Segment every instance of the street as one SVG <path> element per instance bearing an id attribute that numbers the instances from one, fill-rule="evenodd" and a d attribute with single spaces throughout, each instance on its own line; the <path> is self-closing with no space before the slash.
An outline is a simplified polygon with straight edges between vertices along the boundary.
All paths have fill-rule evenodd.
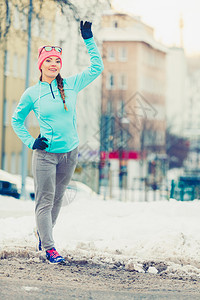
<path id="1" fill-rule="evenodd" d="M 200 284 L 199 280 L 190 277 L 186 278 L 175 276 L 168 276 L 164 273 L 161 275 L 134 272 L 130 272 L 119 267 L 111 267 L 104 265 L 92 264 L 82 260 L 78 261 L 72 260 L 67 266 L 51 265 L 44 260 L 38 260 L 38 258 L 20 257 L 10 255 L 0 260 L 0 298 L 5 300 L 32 299 L 88 299 L 92 300 L 113 299 L 119 300 L 124 299 L 200 299 Z"/>

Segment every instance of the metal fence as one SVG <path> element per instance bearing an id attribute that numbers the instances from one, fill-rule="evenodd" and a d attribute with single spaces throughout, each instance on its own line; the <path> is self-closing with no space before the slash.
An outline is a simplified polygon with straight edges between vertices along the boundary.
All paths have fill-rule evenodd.
<path id="1" fill-rule="evenodd" d="M 183 182 L 185 181 L 180 180 L 176 182 L 174 181 L 176 180 L 172 180 L 171 183 L 170 198 L 173 198 L 180 201 L 191 201 L 196 199 L 200 199 L 200 185 L 190 182 L 190 184 Z"/>
<path id="2" fill-rule="evenodd" d="M 149 178 L 132 178 L 131 182 L 132 183 L 128 182 L 127 174 L 122 175 L 117 171 L 112 171 L 108 165 L 101 168 L 100 164 L 96 162 L 83 162 L 79 163 L 74 174 L 73 179 L 80 181 L 86 184 L 97 193 L 103 194 L 105 200 L 108 199 L 113 199 L 121 201 L 153 201 L 168 200 L 170 196 L 170 186 L 167 182 L 157 183 L 152 183 Z"/>

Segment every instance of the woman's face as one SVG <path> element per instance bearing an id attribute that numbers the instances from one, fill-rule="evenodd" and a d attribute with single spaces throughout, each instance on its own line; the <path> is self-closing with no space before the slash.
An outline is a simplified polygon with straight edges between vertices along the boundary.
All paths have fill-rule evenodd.
<path id="1" fill-rule="evenodd" d="M 46 58 L 42 64 L 41 68 L 42 72 L 42 80 L 44 80 L 50 78 L 56 78 L 56 77 L 60 71 L 61 67 L 60 60 L 59 58 L 55 56 L 51 56 L 51 57 Z"/>

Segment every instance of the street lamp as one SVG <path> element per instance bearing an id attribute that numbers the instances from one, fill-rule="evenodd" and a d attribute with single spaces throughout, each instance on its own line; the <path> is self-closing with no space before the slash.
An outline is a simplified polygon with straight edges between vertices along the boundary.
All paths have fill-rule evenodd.
<path id="1" fill-rule="evenodd" d="M 30 70 L 30 63 L 31 45 L 31 31 L 32 13 L 33 7 L 32 0 L 29 0 L 29 4 L 28 23 L 28 37 L 27 52 L 27 56 L 26 75 L 26 81 L 25 86 L 26 90 L 29 86 Z M 26 184 L 27 168 L 28 150 L 24 143 L 22 143 L 22 162 L 21 160 L 22 168 L 22 175 L 21 188 L 21 192 L 20 199 L 26 199 Z M 26 118 L 25 122 L 27 128 L 28 126 L 28 120 Z"/>
<path id="2" fill-rule="evenodd" d="M 127 176 L 127 164 L 126 157 L 123 157 L 123 153 L 124 147 L 126 151 L 127 145 L 127 131 L 126 129 L 125 144 L 125 148 L 124 145 L 124 135 L 123 133 L 124 127 L 128 127 L 130 122 L 129 121 L 127 117 L 122 117 L 120 120 L 120 126 L 121 130 L 120 139 L 119 156 L 119 183 L 120 191 L 121 189 L 127 186 L 127 179 L 125 184 L 124 180 L 124 176 Z M 121 192 L 120 194 L 120 201 L 121 199 Z"/>

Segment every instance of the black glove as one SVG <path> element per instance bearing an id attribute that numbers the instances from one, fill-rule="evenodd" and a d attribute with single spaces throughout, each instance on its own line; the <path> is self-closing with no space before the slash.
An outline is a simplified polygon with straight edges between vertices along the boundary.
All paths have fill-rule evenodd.
<path id="1" fill-rule="evenodd" d="M 92 30 L 91 32 L 91 27 L 92 23 L 91 22 L 87 22 L 87 20 L 83 25 L 83 21 L 81 21 L 80 24 L 81 36 L 82 34 L 83 39 L 88 39 L 93 37 Z"/>
<path id="2" fill-rule="evenodd" d="M 33 150 L 38 149 L 43 150 L 49 146 L 44 142 L 45 141 L 43 140 L 48 141 L 45 137 L 41 137 L 41 134 L 39 134 L 39 135 L 36 139 L 32 147 Z"/>

